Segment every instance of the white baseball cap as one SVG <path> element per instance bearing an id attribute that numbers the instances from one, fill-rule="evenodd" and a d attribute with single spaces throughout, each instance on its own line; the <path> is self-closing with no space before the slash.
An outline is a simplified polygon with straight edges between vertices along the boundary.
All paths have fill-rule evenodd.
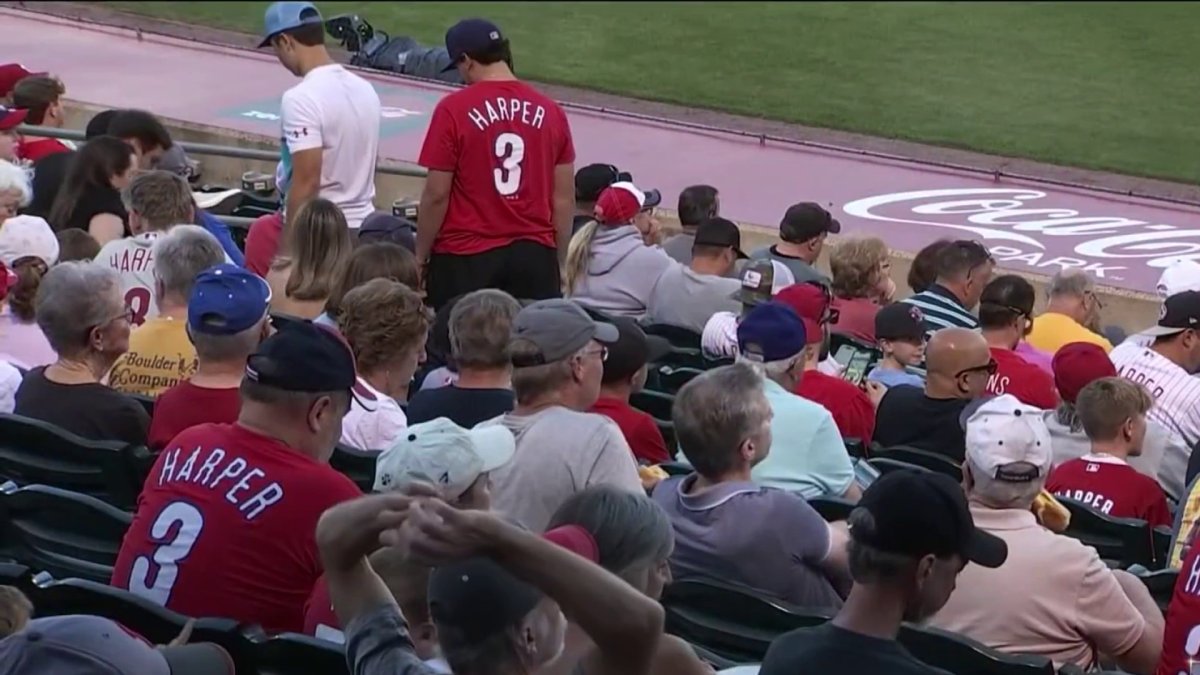
<path id="1" fill-rule="evenodd" d="M 42 218 L 29 215 L 21 215 L 5 219 L 0 227 L 0 262 L 11 268 L 16 260 L 28 257 L 38 257 L 48 266 L 52 266 L 58 261 L 60 246 L 56 236 L 49 224 Z"/>
<path id="2" fill-rule="evenodd" d="M 1047 475 L 1052 463 L 1051 437 L 1044 421 L 1044 411 L 1022 403 L 1013 396 L 1005 394 L 986 400 L 967 418 L 965 435 L 966 457 L 973 466 L 995 479 L 1010 482 L 1028 482 Z M 1018 463 L 1033 464 L 1035 472 L 1009 466 Z"/>
<path id="3" fill-rule="evenodd" d="M 1161 299 L 1189 290 L 1200 291 L 1200 263 L 1189 259 L 1182 259 L 1174 262 L 1164 269 L 1156 285 L 1156 290 Z"/>
<path id="4" fill-rule="evenodd" d="M 505 465 L 515 453 L 515 439 L 511 431 L 499 424 L 480 426 L 467 430 L 446 418 L 442 417 L 430 421 L 410 426 L 377 459 L 374 491 L 399 490 L 414 482 L 427 482 L 444 489 L 446 499 L 456 499 L 469 489 L 481 475 Z"/>

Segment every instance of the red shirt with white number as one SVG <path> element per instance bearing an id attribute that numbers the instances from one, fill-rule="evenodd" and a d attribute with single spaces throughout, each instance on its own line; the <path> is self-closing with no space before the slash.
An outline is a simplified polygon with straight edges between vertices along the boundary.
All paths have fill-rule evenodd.
<path id="1" fill-rule="evenodd" d="M 990 376 L 987 385 L 987 392 L 996 395 L 1010 394 L 1027 405 L 1045 409 L 1054 409 L 1058 403 L 1058 396 L 1053 379 L 1050 374 L 1028 361 L 1012 350 L 993 347 L 989 350 L 997 365 L 997 372 Z"/>
<path id="2" fill-rule="evenodd" d="M 1104 455 L 1087 455 L 1062 463 L 1052 471 L 1047 481 L 1046 489 L 1055 495 L 1062 496 L 1081 502 L 1107 515 L 1145 520 L 1150 526 L 1171 525 L 1172 521 L 1164 493 L 1156 480 L 1137 471 L 1121 458 Z"/>
<path id="3" fill-rule="evenodd" d="M 316 521 L 327 508 L 362 494 L 352 481 L 327 465 L 305 456 L 276 440 L 234 424 L 206 424 L 183 431 L 160 454 L 141 492 L 135 517 L 123 540 L 111 583 L 188 616 L 199 617 L 224 617 L 261 624 L 268 632 L 302 631 L 304 605 L 322 570 L 314 538 Z"/>
<path id="4" fill-rule="evenodd" d="M 1155 675 L 1190 675 L 1192 660 L 1200 661 L 1200 548 L 1194 541 L 1183 560 L 1166 614 L 1162 651 Z"/>
<path id="5" fill-rule="evenodd" d="M 426 169 L 454 173 L 453 182 L 444 222 L 433 244 L 432 253 L 467 255 L 480 253 L 521 240 L 530 240 L 552 248 L 556 246 L 553 206 L 555 167 L 574 163 L 575 153 L 566 114 L 553 100 L 519 80 L 478 82 L 441 99 L 435 108 L 418 161 Z"/>

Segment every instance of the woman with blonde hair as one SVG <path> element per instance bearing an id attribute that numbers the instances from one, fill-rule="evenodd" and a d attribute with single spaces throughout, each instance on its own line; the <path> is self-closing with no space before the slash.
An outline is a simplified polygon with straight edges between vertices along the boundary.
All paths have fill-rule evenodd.
<path id="1" fill-rule="evenodd" d="M 831 332 L 848 336 L 873 346 L 876 341 L 874 328 L 875 316 L 882 305 L 892 302 L 897 288 L 890 276 L 890 252 L 886 243 L 878 237 L 848 237 L 835 244 L 830 253 L 830 264 L 832 276 L 833 309 L 835 313 L 831 325 Z"/>
<path id="2" fill-rule="evenodd" d="M 317 198 L 303 205 L 289 231 L 285 233 L 286 249 L 274 261 L 266 277 L 272 291 L 271 312 L 311 320 L 321 315 L 334 286 L 345 268 L 353 250 L 353 241 L 345 217 L 338 207 L 326 199 Z"/>
<path id="3" fill-rule="evenodd" d="M 657 224 L 652 209 L 662 200 L 657 190 L 644 193 L 631 183 L 618 182 L 605 189 L 599 196 L 595 209 L 595 220 L 582 227 L 571 239 L 568 249 L 565 268 L 566 296 L 596 310 L 614 315 L 639 318 L 645 314 L 651 293 L 661 274 L 676 263 L 660 247 L 647 244 L 657 235 Z"/>

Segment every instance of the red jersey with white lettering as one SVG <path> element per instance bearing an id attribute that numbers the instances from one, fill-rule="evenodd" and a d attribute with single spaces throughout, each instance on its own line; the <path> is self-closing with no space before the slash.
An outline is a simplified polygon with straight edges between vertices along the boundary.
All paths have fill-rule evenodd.
<path id="1" fill-rule="evenodd" d="M 1053 379 L 1050 374 L 1028 361 L 1012 350 L 993 347 L 989 350 L 997 365 L 997 372 L 989 377 L 986 392 L 996 395 L 1010 394 L 1027 405 L 1045 409 L 1054 409 L 1058 403 L 1058 396 Z"/>
<path id="2" fill-rule="evenodd" d="M 442 98 L 435 107 L 418 162 L 427 169 L 454 173 L 453 182 L 444 222 L 434 242 L 432 252 L 459 255 L 477 254 L 521 240 L 530 240 L 552 248 L 557 246 L 553 218 L 554 176 L 556 166 L 574 163 L 575 153 L 567 117 L 557 103 L 519 80 L 478 82 Z"/>
<path id="3" fill-rule="evenodd" d="M 314 538 L 317 520 L 327 508 L 362 494 L 352 481 L 325 464 L 305 456 L 274 439 L 256 433 L 237 424 L 203 424 L 180 433 L 159 456 L 138 499 L 137 511 L 121 545 L 111 584 L 193 617 L 226 617 L 260 624 L 269 632 L 301 631 L 305 602 L 322 570 Z"/>
<path id="4" fill-rule="evenodd" d="M 1162 651 L 1155 675 L 1192 675 L 1192 661 L 1200 661 L 1200 547 L 1193 542 L 1183 560 L 1166 614 Z"/>
<path id="5" fill-rule="evenodd" d="M 149 231 L 138 235 L 114 240 L 106 244 L 95 257 L 95 262 L 112 268 L 117 271 L 120 279 L 120 290 L 126 306 L 133 311 L 133 325 L 140 326 L 148 319 L 158 315 L 158 309 L 155 297 L 155 286 L 153 256 L 153 245 L 162 233 L 158 231 Z"/>
<path id="6" fill-rule="evenodd" d="M 304 634 L 312 636 L 335 643 L 344 643 L 344 635 L 333 607 L 326 580 L 323 574 L 315 584 L 304 608 Z"/>
<path id="7" fill-rule="evenodd" d="M 1164 493 L 1155 479 L 1140 473 L 1120 458 L 1104 455 L 1088 455 L 1062 463 L 1054 469 L 1047 480 L 1046 489 L 1057 496 L 1063 496 L 1083 503 L 1107 515 L 1145 520 L 1152 527 L 1163 525 L 1170 526 L 1172 521 Z"/>

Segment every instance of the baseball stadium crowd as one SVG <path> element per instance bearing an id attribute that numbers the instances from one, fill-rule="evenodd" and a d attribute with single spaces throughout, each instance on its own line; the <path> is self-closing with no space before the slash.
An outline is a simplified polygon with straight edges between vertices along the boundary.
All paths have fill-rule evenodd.
<path id="1" fill-rule="evenodd" d="M 414 222 L 374 208 L 381 100 L 368 82 L 329 56 L 321 14 L 308 2 L 275 2 L 266 10 L 263 43 L 299 81 L 282 95 L 277 212 L 258 218 L 244 236 L 198 205 L 187 177 L 194 163 L 150 111 L 116 109 L 94 115 L 80 145 L 38 136 L 26 127 L 63 127 L 68 82 L 16 64 L 0 66 L 0 475 L 6 497 L 30 490 L 20 461 L 56 463 L 61 446 L 145 448 L 134 502 L 111 505 L 128 526 L 108 557 L 90 563 L 119 596 L 196 618 L 227 618 L 270 634 L 301 633 L 339 653 L 356 675 L 688 674 L 743 667 L 762 674 L 1012 672 L 960 666 L 953 648 L 922 649 L 913 634 L 969 648 L 978 661 L 1062 672 L 1188 673 L 1200 650 L 1200 547 L 1192 547 L 1200 460 L 1200 264 L 1183 259 L 1162 271 L 1160 320 L 1128 336 L 1111 327 L 1090 275 L 1068 269 L 1049 281 L 1044 311 L 1025 277 L 1001 273 L 980 241 L 935 240 L 914 257 L 905 288 L 893 281 L 888 243 L 847 230 L 818 202 L 797 202 L 782 215 L 777 244 L 747 252 L 713 185 L 688 186 L 676 198 L 682 232 L 664 235 L 656 212 L 668 197 L 610 163 L 578 163 L 564 109 L 513 74 L 510 43 L 492 22 L 469 18 L 448 29 L 445 45 L 467 86 L 437 103 L 418 162 L 429 171 Z M 0 671 L 7 673 L 251 673 L 220 641 L 178 639 L 159 648 L 86 606 L 63 613 L 41 608 L 36 583 L 0 586 Z M 756 654 L 738 659 L 713 633 L 736 634 L 753 602 L 797 621 L 765 628 Z M 0 508 L 0 569 L 53 540 L 23 545 L 22 525 Z M 63 442 L 19 448 L 25 429 L 47 429 Z M 720 629 L 695 628 L 706 611 Z"/>

